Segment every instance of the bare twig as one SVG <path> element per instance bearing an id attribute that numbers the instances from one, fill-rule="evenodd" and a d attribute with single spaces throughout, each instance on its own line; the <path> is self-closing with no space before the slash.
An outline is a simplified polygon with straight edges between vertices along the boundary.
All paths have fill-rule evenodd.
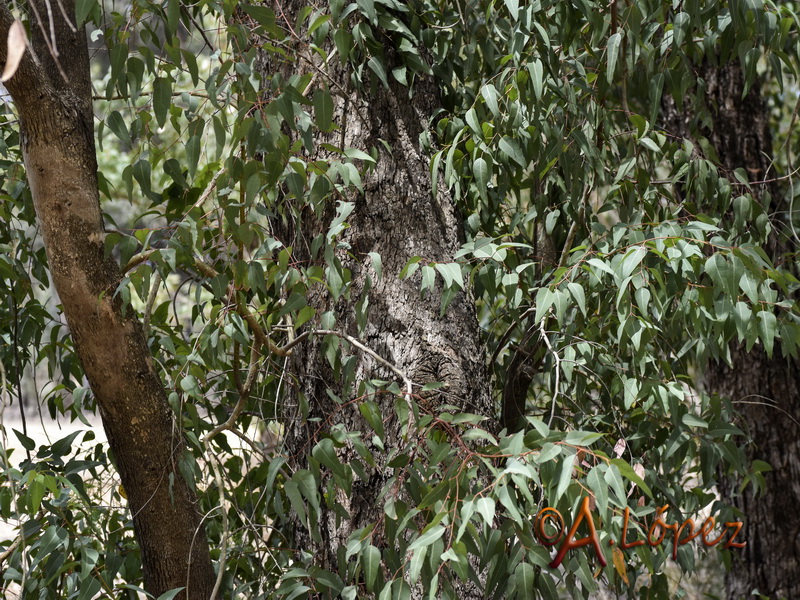
<path id="1" fill-rule="evenodd" d="M 42 33 L 42 38 L 48 50 L 59 73 L 66 83 L 69 83 L 69 78 L 64 71 L 58 59 L 59 54 L 54 42 L 52 44 L 48 37 L 44 24 L 34 2 L 30 2 L 28 5 L 33 12 L 39 27 Z M 49 9 L 49 3 L 48 5 L 48 11 Z"/>
<path id="2" fill-rule="evenodd" d="M 156 271 L 154 276 L 152 285 L 149 294 L 143 317 L 143 330 L 145 337 L 147 337 L 149 328 L 152 311 L 157 295 L 158 289 L 162 281 L 161 275 L 159 271 Z"/>
<path id="3" fill-rule="evenodd" d="M 57 0 L 58 7 L 65 22 L 73 33 L 77 33 L 77 29 L 70 19 L 65 9 L 61 0 Z"/>
<path id="4" fill-rule="evenodd" d="M 258 369 L 259 348 L 260 342 L 256 341 L 252 347 L 247 379 L 239 391 L 240 396 L 229 418 L 223 423 L 216 427 L 204 437 L 203 441 L 206 451 L 209 455 L 220 497 L 220 506 L 222 514 L 222 543 L 218 568 L 218 573 L 213 590 L 210 597 L 213 600 L 217 597 L 222 581 L 227 554 L 229 527 L 223 481 L 220 470 L 218 457 L 211 452 L 210 443 L 213 438 L 223 431 L 228 430 L 242 437 L 233 427 L 241 413 L 249 397 L 257 375 Z M 245 436 L 246 441 L 251 442 Z"/>
<path id="5" fill-rule="evenodd" d="M 233 426 L 243 410 L 252 390 L 258 370 L 258 363 L 260 342 L 257 339 L 252 348 L 247 378 L 244 384 L 239 390 L 239 399 L 228 419 L 223 423 L 219 425 L 206 435 L 204 439 L 204 444 L 208 444 L 213 438 L 221 432 L 227 430 L 232 430 Z"/>
<path id="6" fill-rule="evenodd" d="M 550 428 L 554 415 L 556 402 L 559 394 L 560 380 L 560 365 L 561 359 L 556 351 L 555 352 L 549 340 L 545 327 L 546 318 L 544 317 L 540 323 L 540 328 L 541 336 L 547 348 L 553 355 L 555 362 L 555 385 L 552 397 L 550 416 L 547 424 Z"/>
<path id="7" fill-rule="evenodd" d="M 20 533 L 16 538 L 12 544 L 0 555 L 0 565 L 8 559 L 8 557 L 12 555 L 20 545 L 22 540 L 22 534 Z"/>
<path id="8" fill-rule="evenodd" d="M 126 264 L 122 269 L 122 274 L 124 274 L 140 264 L 148 260 L 154 253 L 158 252 L 159 249 L 155 248 L 140 253 L 132 257 Z"/>
<path id="9" fill-rule="evenodd" d="M 248 325 L 253 333 L 254 337 L 261 345 L 266 347 L 274 354 L 281 356 L 288 355 L 270 339 L 244 302 L 237 295 L 235 302 L 237 312 Z M 212 267 L 199 258 L 195 258 L 195 263 L 199 271 L 205 276 L 211 278 L 217 277 L 220 274 Z"/>

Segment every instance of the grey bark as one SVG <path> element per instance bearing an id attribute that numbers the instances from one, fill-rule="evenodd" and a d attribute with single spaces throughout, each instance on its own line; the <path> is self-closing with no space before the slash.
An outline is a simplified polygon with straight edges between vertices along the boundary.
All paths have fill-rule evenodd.
<path id="1" fill-rule="evenodd" d="M 800 370 L 797 359 L 783 359 L 780 345 L 776 343 L 772 360 L 758 346 L 748 353 L 741 345 L 731 348 L 732 367 L 721 362 L 709 364 L 703 381 L 707 392 L 732 399 L 742 418 L 742 426 L 752 436 L 753 444 L 748 452 L 749 458 L 767 461 L 774 469 L 765 474 L 767 489 L 765 494 L 756 497 L 752 485 L 739 494 L 739 483 L 723 477 L 719 487 L 724 499 L 741 511 L 744 524 L 740 537 L 747 541 L 747 546 L 733 555 L 733 567 L 726 577 L 727 597 L 731 600 L 749 597 L 754 590 L 770 598 L 800 598 L 800 516 L 795 508 L 800 497 L 800 425 L 797 420 L 800 410 Z M 702 132 L 712 144 L 724 169 L 746 168 L 752 181 L 766 180 L 772 155 L 772 146 L 767 109 L 756 84 L 742 100 L 743 78 L 739 66 L 734 64 L 719 68 L 706 65 L 699 71 L 706 84 L 706 102 L 712 116 L 712 130 Z M 694 113 L 688 107 L 679 112 L 672 99 L 665 102 L 665 120 L 668 131 L 686 137 L 694 135 L 691 124 Z M 781 223 L 776 220 L 767 248 L 774 263 L 782 263 L 785 251 L 796 250 L 783 233 Z M 774 184 L 754 185 L 755 192 L 763 197 L 768 191 L 775 202 L 782 202 L 780 192 Z"/>
<path id="2" fill-rule="evenodd" d="M 388 90 L 379 81 L 359 92 L 350 85 L 350 66 L 339 66 L 338 56 L 319 81 L 329 84 L 335 100 L 334 120 L 341 126 L 328 141 L 333 144 L 380 152 L 377 167 L 364 177 L 364 193 L 348 197 L 355 205 L 337 257 L 352 274 L 350 300 L 334 301 L 321 285 L 310 290 L 309 301 L 319 315 L 330 310 L 336 315 L 336 330 L 357 338 L 419 385 L 434 381 L 446 382 L 446 390 L 416 398 L 423 411 L 434 411 L 443 401 L 466 411 L 494 417 L 474 302 L 469 291 L 458 294 L 444 315 L 440 317 L 440 289 L 421 299 L 419 273 L 411 280 L 399 280 L 399 274 L 410 258 L 421 255 L 426 262 L 450 262 L 463 241 L 463 222 L 443 184 L 433 195 L 428 156 L 421 148 L 420 137 L 439 105 L 438 83 L 431 77 L 416 77 L 412 92 L 393 81 Z M 286 433 L 286 454 L 292 457 L 295 468 L 306 468 L 304 454 L 338 422 L 351 431 L 362 431 L 368 443 L 374 435 L 358 412 L 359 383 L 373 379 L 397 380 L 397 376 L 368 355 L 351 346 L 346 353 L 356 359 L 354 386 L 345 388 L 332 371 L 318 337 L 297 347 L 288 365 L 294 381 L 286 403 L 291 407 L 306 402 L 310 410 L 305 417 L 289 409 Z M 323 506 L 322 544 L 316 543 L 298 526 L 296 545 L 313 553 L 317 565 L 338 572 L 337 550 L 343 547 L 352 531 L 384 518 L 379 493 L 393 470 L 386 466 L 386 453 L 374 452 L 379 463 L 369 481 L 354 481 L 352 498 L 339 497 L 349 516 L 343 520 Z M 274 224 L 285 244 L 293 246 L 295 259 L 324 265 L 323 256 L 312 256 L 308 250 L 312 238 L 325 230 L 333 212 L 333 199 L 328 199 L 329 209 L 320 221 L 308 210 L 297 225 Z M 394 408 L 395 396 L 384 392 L 371 398 L 383 411 L 387 451 L 406 446 Z M 369 314 L 364 331 L 359 331 L 353 304 L 368 292 Z M 384 47 L 387 73 L 399 64 L 388 33 Z M 287 68 L 264 56 L 262 75 L 266 78 Z M 383 275 L 379 281 L 371 266 L 370 251 L 381 254 Z M 281 2 L 281 8 L 291 23 L 302 2 Z M 480 590 L 463 588 L 458 591 L 461 598 L 483 597 Z M 332 400 L 329 392 L 341 398 L 345 406 Z M 365 291 L 368 276 L 373 282 L 372 290 Z M 310 61 L 295 63 L 307 69 Z M 352 457 L 346 448 L 343 462 Z"/>
<path id="3" fill-rule="evenodd" d="M 103 422 L 129 504 L 142 557 L 145 588 L 156 597 L 170 589 L 189 586 L 180 596 L 207 600 L 215 582 L 206 538 L 196 506 L 196 498 L 176 466 L 184 445 L 138 322 L 129 312 L 124 315 L 114 293 L 121 276 L 118 265 L 103 253 L 104 230 L 100 211 L 87 46 L 83 27 L 73 32 L 58 11 L 53 11 L 59 62 L 54 61 L 37 26 L 32 26 L 31 45 L 40 62 L 36 64 L 28 52 L 15 76 L 6 84 L 20 115 L 21 148 L 54 283 L 61 300 L 75 348 L 100 409 Z M 13 18 L 7 7 L 0 8 L 0 39 L 5 40 Z M 74 22 L 74 2 L 65 1 L 64 5 Z M 48 15 L 44 1 L 36 1 L 40 15 Z M 0 60 L 6 61 L 6 45 L 1 43 Z"/>

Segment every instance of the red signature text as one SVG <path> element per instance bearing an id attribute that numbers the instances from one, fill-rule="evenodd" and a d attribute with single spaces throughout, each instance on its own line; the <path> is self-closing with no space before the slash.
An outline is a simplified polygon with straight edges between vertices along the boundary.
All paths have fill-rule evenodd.
<path id="1" fill-rule="evenodd" d="M 689 518 L 680 523 L 666 523 L 662 516 L 668 509 L 670 505 L 663 505 L 659 509 L 645 539 L 628 541 L 628 528 L 630 517 L 630 509 L 626 507 L 624 511 L 622 534 L 619 547 L 625 550 L 646 544 L 652 547 L 660 546 L 666 540 L 672 542 L 672 557 L 676 560 L 679 547 L 699 538 L 705 547 L 713 547 L 724 541 L 723 549 L 746 547 L 746 541 L 735 541 L 743 525 L 742 521 L 725 522 L 723 530 L 717 535 L 715 531 L 716 522 L 714 517 L 707 517 L 702 525 L 696 528 L 694 519 Z M 557 554 L 549 566 L 556 569 L 564 559 L 568 551 L 589 546 L 593 548 L 599 562 L 604 568 L 607 563 L 602 551 L 599 537 L 590 508 L 590 501 L 588 497 L 584 497 L 575 520 L 567 532 L 564 520 L 560 512 L 553 508 L 545 508 L 538 512 L 534 522 L 534 533 L 538 541 L 546 546 L 554 546 L 560 543 Z M 576 538 L 580 523 L 584 524 L 589 534 L 582 538 Z M 608 545 L 613 547 L 615 540 L 609 539 Z M 555 532 L 548 534 L 546 530 L 548 526 Z M 671 531 L 671 540 L 667 540 L 667 534 Z M 724 540 L 729 531 L 731 536 Z"/>

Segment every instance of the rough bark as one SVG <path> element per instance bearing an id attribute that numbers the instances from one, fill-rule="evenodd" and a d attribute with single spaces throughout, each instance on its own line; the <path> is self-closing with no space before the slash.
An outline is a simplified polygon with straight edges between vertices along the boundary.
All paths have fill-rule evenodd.
<path id="1" fill-rule="evenodd" d="M 28 53 L 16 75 L 6 84 L 20 115 L 21 148 L 53 279 L 82 365 L 98 404 L 115 461 L 127 495 L 142 558 L 145 588 L 156 597 L 170 589 L 189 586 L 179 597 L 208 599 L 215 581 L 205 535 L 196 506 L 196 498 L 176 466 L 184 445 L 138 322 L 113 296 L 121 274 L 113 259 L 104 255 L 104 229 L 100 211 L 87 46 L 83 27 L 73 32 L 58 11 L 53 11 L 55 37 L 59 55 L 58 65 L 50 54 L 36 25 L 32 26 L 31 45 L 39 60 L 37 65 Z M 4 6 L 0 11 L 0 39 L 4 40 L 13 17 Z M 48 15 L 45 2 L 36 2 L 40 15 Z M 74 2 L 64 2 L 66 9 L 74 16 Z M 5 43 L 0 58 L 5 61 Z"/>
<path id="2" fill-rule="evenodd" d="M 737 482 L 722 479 L 720 489 L 725 500 L 742 511 L 744 526 L 741 536 L 748 544 L 743 550 L 734 554 L 734 566 L 727 576 L 727 597 L 731 600 L 749 597 L 754 590 L 769 598 L 800 598 L 800 516 L 795 509 L 800 493 L 800 426 L 795 418 L 800 412 L 800 369 L 796 359 L 784 359 L 777 343 L 772 360 L 758 346 L 748 353 L 741 345 L 731 349 L 732 367 L 721 362 L 709 364 L 704 379 L 707 392 L 732 399 L 743 418 L 743 424 L 754 442 L 749 458 L 767 461 L 774 469 L 766 474 L 767 493 L 756 497 L 752 485 L 739 494 Z M 712 130 L 702 132 L 711 142 L 724 169 L 745 168 L 753 181 L 766 180 L 772 153 L 772 148 L 767 109 L 756 84 L 742 100 L 743 78 L 738 64 L 717 68 L 706 65 L 699 74 L 706 82 L 706 100 L 712 116 Z M 668 131 L 685 137 L 691 137 L 692 110 L 679 112 L 671 99 L 665 102 L 665 119 Z M 780 264 L 787 247 L 778 222 L 767 246 L 773 262 Z M 769 191 L 775 201 L 781 201 L 778 189 L 756 185 L 753 190 L 759 195 Z"/>
<path id="3" fill-rule="evenodd" d="M 352 274 L 350 300 L 335 302 L 321 286 L 311 290 L 308 301 L 321 313 L 334 311 L 337 330 L 362 340 L 366 346 L 402 371 L 417 385 L 439 380 L 448 386 L 440 393 L 417 398 L 425 412 L 445 401 L 465 411 L 493 416 L 487 373 L 474 302 L 469 292 L 458 293 L 444 315 L 440 316 L 440 289 L 421 299 L 419 275 L 411 280 L 401 280 L 398 275 L 411 257 L 420 256 L 430 262 L 450 262 L 463 241 L 463 223 L 444 185 L 433 194 L 428 157 L 421 148 L 419 138 L 439 105 L 438 85 L 432 77 L 416 77 L 411 96 L 408 89 L 394 82 L 387 90 L 380 82 L 357 92 L 350 83 L 350 67 L 332 66 L 321 80 L 329 83 L 335 97 L 335 121 L 341 126 L 329 143 L 366 150 L 377 148 L 380 152 L 377 167 L 364 177 L 364 193 L 347 198 L 356 204 L 341 240 L 348 246 L 335 254 Z M 298 468 L 306 467 L 303 455 L 338 422 L 351 431 L 363 431 L 367 443 L 374 435 L 358 412 L 358 402 L 342 405 L 331 399 L 329 391 L 346 402 L 358 398 L 358 383 L 372 379 L 397 380 L 397 376 L 368 355 L 351 346 L 346 353 L 356 359 L 354 385 L 345 389 L 335 376 L 322 348 L 321 338 L 296 347 L 289 365 L 294 381 L 286 405 L 297 406 L 302 396 L 310 409 L 306 419 L 287 414 L 286 451 Z M 351 531 L 382 519 L 382 503 L 378 496 L 393 469 L 385 467 L 386 453 L 375 452 L 384 462 L 375 468 L 370 481 L 354 481 L 352 498 L 339 497 L 350 518 L 341 519 L 328 509 L 321 523 L 323 544 L 314 543 L 309 534 L 298 527 L 296 545 L 315 554 L 315 564 L 337 572 L 337 550 L 343 547 Z M 293 245 L 296 260 L 324 263 L 322 257 L 307 253 L 312 238 L 325 230 L 333 209 L 320 222 L 309 214 L 293 229 L 278 225 L 287 245 Z M 406 446 L 394 407 L 395 395 L 386 393 L 373 396 L 384 416 L 386 450 Z M 369 293 L 369 314 L 365 329 L 360 334 L 353 305 L 364 293 L 368 276 L 374 284 Z M 386 73 L 399 64 L 388 34 L 385 45 Z M 303 2 L 281 2 L 281 9 L 291 23 Z M 382 256 L 383 277 L 379 281 L 371 266 L 370 251 Z M 281 67 L 266 59 L 261 70 L 266 79 Z M 481 591 L 461 589 L 461 598 L 483 597 Z"/>

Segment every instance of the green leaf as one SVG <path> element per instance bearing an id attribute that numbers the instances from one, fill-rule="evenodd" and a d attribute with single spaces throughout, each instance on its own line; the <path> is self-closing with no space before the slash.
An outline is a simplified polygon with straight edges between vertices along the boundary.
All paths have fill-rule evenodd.
<path id="1" fill-rule="evenodd" d="M 606 467 L 603 463 L 592 468 L 586 480 L 590 490 L 594 493 L 596 502 L 596 507 L 601 516 L 604 516 L 608 506 L 608 489 L 602 474 Z"/>
<path id="2" fill-rule="evenodd" d="M 728 285 L 728 281 L 732 273 L 731 266 L 724 256 L 720 252 L 716 252 L 713 256 L 706 260 L 704 267 L 705 272 L 710 276 L 716 288 L 720 291 L 724 291 Z M 735 287 L 738 289 L 738 285 Z"/>
<path id="3" fill-rule="evenodd" d="M 553 459 L 561 454 L 564 446 L 548 442 L 543 445 L 541 450 L 534 460 L 537 464 L 545 463 Z"/>
<path id="4" fill-rule="evenodd" d="M 681 421 L 688 427 L 699 427 L 704 429 L 708 429 L 708 423 L 702 419 L 699 418 L 691 414 L 687 413 L 682 416 Z"/>
<path id="5" fill-rule="evenodd" d="M 585 295 L 583 287 L 579 284 L 574 282 L 567 283 L 568 290 L 576 302 L 582 314 L 586 317 L 586 304 Z"/>
<path id="6" fill-rule="evenodd" d="M 479 191 L 482 196 L 485 196 L 491 176 L 490 170 L 488 165 L 484 158 L 480 157 L 473 162 L 473 172 L 475 176 L 475 181 Z"/>
<path id="7" fill-rule="evenodd" d="M 488 83 L 481 88 L 481 94 L 490 110 L 495 118 L 500 118 L 500 113 L 498 103 L 498 94 L 496 89 L 492 84 Z"/>
<path id="8" fill-rule="evenodd" d="M 435 274 L 436 272 L 434 268 L 428 265 L 424 265 L 421 271 L 422 277 L 422 281 L 420 291 L 423 292 L 428 289 L 433 289 L 435 282 Z"/>
<path id="9" fill-rule="evenodd" d="M 575 454 L 565 454 L 562 458 L 560 464 L 560 472 L 559 481 L 555 492 L 554 499 L 557 502 L 567 490 L 572 481 L 573 477 L 572 477 L 575 465 Z"/>
<path id="10" fill-rule="evenodd" d="M 505 4 L 509 11 L 511 18 L 516 21 L 519 15 L 519 0 L 505 0 Z"/>
<path id="11" fill-rule="evenodd" d="M 247 3 L 242 5 L 242 9 L 250 16 L 254 18 L 257 22 L 269 30 L 275 26 L 276 17 L 274 11 L 266 6 Z"/>
<path id="12" fill-rule="evenodd" d="M 154 80 L 153 87 L 153 110 L 159 127 L 164 127 L 170 107 L 172 103 L 172 82 L 171 78 L 159 77 Z"/>
<path id="13" fill-rule="evenodd" d="M 346 476 L 345 466 L 341 463 L 335 450 L 332 439 L 326 438 L 318 443 L 312 450 L 312 456 L 321 464 L 327 467 L 336 475 L 344 479 Z"/>
<path id="14" fill-rule="evenodd" d="M 372 545 L 367 545 L 362 554 L 362 559 L 364 566 L 365 579 L 368 592 L 373 590 L 381 562 L 381 553 L 379 549 Z"/>
<path id="15" fill-rule="evenodd" d="M 770 311 L 762 311 L 764 310 L 758 312 L 758 326 L 759 336 L 763 344 L 768 357 L 771 358 L 773 353 L 774 340 L 777 328 L 777 320 L 775 314 Z"/>
<path id="16" fill-rule="evenodd" d="M 362 403 L 359 407 L 359 411 L 381 440 L 384 440 L 383 415 L 375 402 L 369 400 Z"/>
<path id="17" fill-rule="evenodd" d="M 516 139 L 505 135 L 499 142 L 499 148 L 505 155 L 509 157 L 521 167 L 527 167 L 528 161 L 526 160 L 519 143 Z"/>
<path id="18" fill-rule="evenodd" d="M 740 342 L 746 339 L 748 331 L 752 318 L 752 312 L 749 306 L 743 302 L 737 302 L 734 308 L 733 315 L 737 331 L 738 339 Z"/>
<path id="19" fill-rule="evenodd" d="M 413 551 L 419 548 L 431 545 L 445 533 L 446 529 L 442 525 L 437 525 L 424 532 L 413 542 L 408 547 L 407 551 Z"/>
<path id="20" fill-rule="evenodd" d="M 307 300 L 304 294 L 293 293 L 285 302 L 278 314 L 281 317 L 289 313 L 296 312 L 307 306 Z"/>
<path id="21" fill-rule="evenodd" d="M 333 238 L 345 229 L 345 221 L 354 209 L 355 208 L 355 204 L 351 202 L 339 201 L 337 205 L 337 214 L 331 223 L 327 235 L 328 244 L 332 242 Z"/>
<path id="22" fill-rule="evenodd" d="M 634 270 L 640 264 L 647 253 L 647 249 L 640 245 L 638 245 L 633 248 L 629 249 L 626 253 L 620 264 L 618 275 L 620 281 L 622 281 L 632 274 Z"/>
<path id="23" fill-rule="evenodd" d="M 32 439 L 16 429 L 12 429 L 20 443 L 25 450 L 30 451 L 34 450 L 36 446 L 36 442 Z"/>
<path id="24" fill-rule="evenodd" d="M 535 576 L 535 572 L 533 566 L 526 562 L 522 562 L 517 567 L 514 572 L 516 592 L 516 598 L 527 600 L 535 600 L 536 596 L 536 590 L 534 582 Z"/>
<path id="25" fill-rule="evenodd" d="M 579 446 L 589 446 L 599 439 L 603 437 L 603 433 L 583 431 L 571 431 L 567 433 L 564 442 L 570 445 Z"/>
<path id="26" fill-rule="evenodd" d="M 482 497 L 475 501 L 475 508 L 482 516 L 485 522 L 489 527 L 493 526 L 496 504 L 492 498 Z"/>
<path id="27" fill-rule="evenodd" d="M 477 115 L 475 108 L 470 108 L 465 115 L 465 119 L 467 123 L 473 131 L 473 133 L 479 136 L 483 135 L 482 129 L 479 121 Z"/>
<path id="28" fill-rule="evenodd" d="M 464 290 L 464 283 L 461 271 L 461 266 L 457 263 L 449 263 L 445 264 L 441 263 L 437 263 L 435 266 L 436 270 L 442 275 L 445 283 L 445 288 L 450 288 L 454 284 L 460 289 Z"/>
<path id="29" fill-rule="evenodd" d="M 382 262 L 380 254 L 376 252 L 369 252 L 368 254 L 372 262 L 372 265 L 375 272 L 379 282 L 382 278 Z"/>
<path id="30" fill-rule="evenodd" d="M 543 89 L 543 66 L 541 60 L 537 59 L 527 64 L 527 68 L 531 76 L 531 79 L 535 94 L 537 99 L 541 101 Z"/>
<path id="31" fill-rule="evenodd" d="M 166 20 L 168 36 L 171 37 L 176 33 L 179 23 L 180 16 L 181 2 L 180 0 L 167 0 Z"/>
<path id="32" fill-rule="evenodd" d="M 611 460 L 613 467 L 606 471 L 605 480 L 609 482 L 609 472 L 611 472 L 610 476 L 613 481 L 613 485 L 617 488 L 622 487 L 622 482 L 618 481 L 617 475 L 617 471 L 630 481 L 637 485 L 648 497 L 653 498 L 652 491 L 639 475 L 637 475 L 632 466 L 622 459 L 616 458 Z M 619 488 L 617 492 L 619 495 Z"/>
<path id="33" fill-rule="evenodd" d="M 747 296 L 753 304 L 757 304 L 759 300 L 757 284 L 753 277 L 747 273 L 744 273 L 739 280 L 739 287 Z"/>
<path id="34" fill-rule="evenodd" d="M 77 26 L 81 27 L 94 10 L 99 7 L 97 0 L 76 0 L 75 9 L 75 17 Z"/>
<path id="35" fill-rule="evenodd" d="M 537 323 L 541 322 L 547 313 L 547 312 L 552 305 L 555 299 L 555 294 L 547 287 L 542 287 L 537 291 L 535 302 L 536 306 L 535 319 Z"/>
<path id="36" fill-rule="evenodd" d="M 388 88 L 389 84 L 386 70 L 385 66 L 381 60 L 376 57 L 371 57 L 367 63 L 369 67 L 379 78 L 385 87 Z"/>
<path id="37" fill-rule="evenodd" d="M 349 147 L 344 149 L 343 154 L 347 157 L 353 160 L 360 160 L 373 165 L 376 163 L 375 159 L 364 151 L 354 148 Z"/>
<path id="38" fill-rule="evenodd" d="M 110 113 L 106 118 L 106 125 L 125 145 L 129 147 L 133 144 L 127 127 L 123 118 L 119 112 L 115 110 Z"/>
<path id="39" fill-rule="evenodd" d="M 374 0 L 357 0 L 357 4 L 360 10 L 368 19 L 371 23 L 376 24 L 377 22 L 377 14 L 374 3 Z"/>
<path id="40" fill-rule="evenodd" d="M 313 102 L 317 128 L 326 132 L 333 130 L 333 125 L 332 121 L 334 104 L 330 94 L 327 89 L 321 88 L 314 93 Z"/>
<path id="41" fill-rule="evenodd" d="M 46 491 L 42 475 L 36 475 L 29 484 L 28 495 L 28 505 L 32 514 L 34 514 L 38 512 Z"/>
<path id="42" fill-rule="evenodd" d="M 620 33 L 615 33 L 609 37 L 607 47 L 607 59 L 608 63 L 606 75 L 608 83 L 611 83 L 614 78 L 615 71 L 619 53 L 619 50 L 622 38 Z"/>
<path id="43" fill-rule="evenodd" d="M 408 570 L 408 580 L 412 585 L 416 582 L 424 565 L 425 558 L 427 554 L 428 546 L 419 549 L 414 552 Z"/>

